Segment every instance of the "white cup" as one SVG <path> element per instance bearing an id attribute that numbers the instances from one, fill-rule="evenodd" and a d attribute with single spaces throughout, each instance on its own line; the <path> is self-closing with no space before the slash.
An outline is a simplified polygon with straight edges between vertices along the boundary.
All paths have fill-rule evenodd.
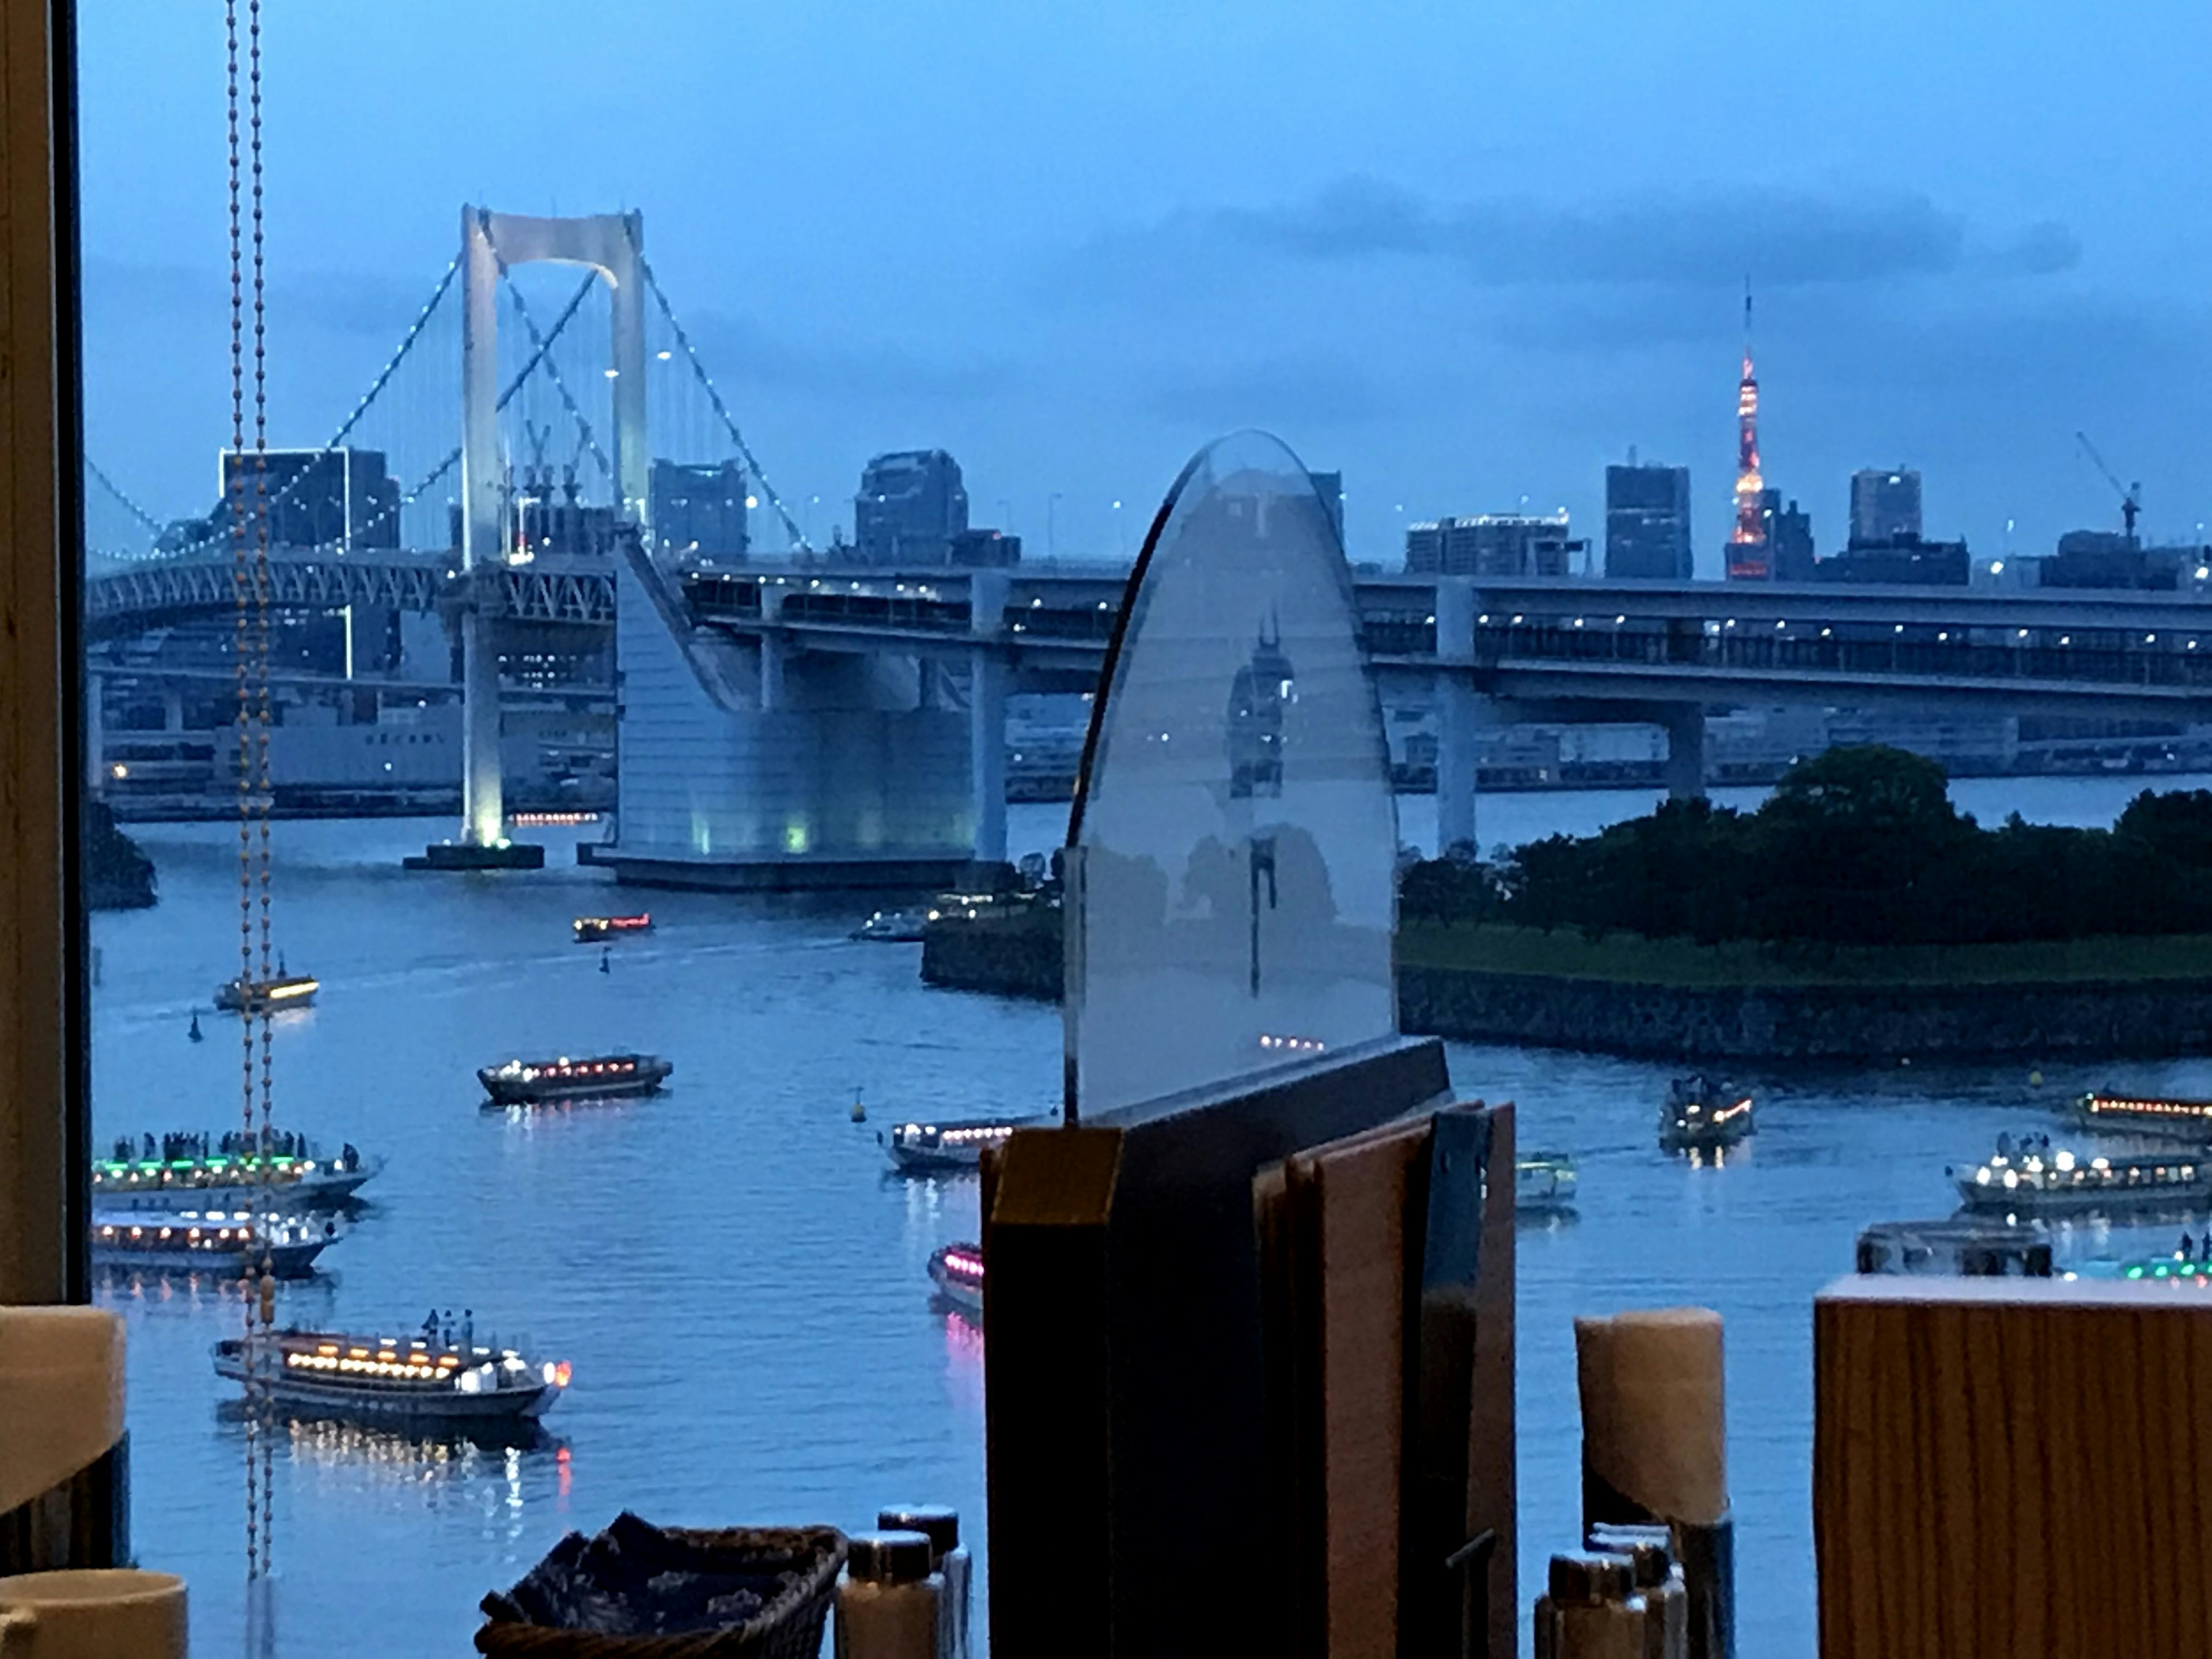
<path id="1" fill-rule="evenodd" d="M 46 1571 L 0 1578 L 0 1659 L 187 1659 L 186 1590 L 183 1580 L 174 1575 L 125 1569 Z"/>

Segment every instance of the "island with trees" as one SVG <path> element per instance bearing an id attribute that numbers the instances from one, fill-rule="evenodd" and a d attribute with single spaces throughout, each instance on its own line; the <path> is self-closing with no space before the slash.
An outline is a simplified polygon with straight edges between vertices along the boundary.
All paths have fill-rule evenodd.
<path id="1" fill-rule="evenodd" d="M 2212 792 L 2143 793 L 2109 830 L 2028 824 L 2015 816 L 1990 829 L 1954 808 L 1940 765 L 1893 748 L 1838 747 L 1795 765 L 1755 811 L 1680 800 L 1585 837 L 1549 836 L 1489 861 L 1453 857 L 1412 863 L 1401 876 L 1398 958 L 1404 1028 L 1462 1038 L 1696 1058 L 1909 1059 L 1924 1055 L 2112 1056 L 2212 1051 Z"/>
<path id="2" fill-rule="evenodd" d="M 1553 836 L 1485 860 L 1462 855 L 1409 861 L 1401 866 L 1395 961 L 1402 1030 L 1476 1042 L 1544 1045 L 1697 1060 L 1797 1059 L 1890 1064 L 1926 1057 L 2086 1058 L 2212 1053 L 2212 790 L 2141 793 L 2108 830 L 2030 824 L 2016 816 L 1988 828 L 1956 809 L 1938 763 L 1893 748 L 1838 747 L 1793 766 L 1756 810 L 1677 800 L 1588 836 Z M 1035 900 L 949 910 L 927 930 L 922 976 L 938 985 L 1052 1000 L 1061 994 L 1061 930 L 1057 908 Z"/>

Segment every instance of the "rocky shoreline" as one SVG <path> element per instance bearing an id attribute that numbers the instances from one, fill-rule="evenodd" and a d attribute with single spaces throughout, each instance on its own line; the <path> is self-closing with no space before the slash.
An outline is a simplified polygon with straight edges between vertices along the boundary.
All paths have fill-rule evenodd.
<path id="1" fill-rule="evenodd" d="M 2212 977 L 1939 985 L 1673 986 L 1601 979 L 1400 964 L 1397 975 L 1402 1030 L 1474 1042 L 1559 1048 L 1678 1060 L 1850 1061 L 1893 1058 L 2147 1058 L 2212 1053 Z M 932 926 L 925 938 L 921 972 L 925 982 L 944 988 L 1056 1002 L 1063 989 L 1059 914 L 1042 908 L 1013 917 Z"/>

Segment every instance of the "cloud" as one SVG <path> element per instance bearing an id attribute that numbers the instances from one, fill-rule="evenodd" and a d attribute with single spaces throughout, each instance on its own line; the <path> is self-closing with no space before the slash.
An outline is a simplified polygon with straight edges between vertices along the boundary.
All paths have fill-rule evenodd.
<path id="1" fill-rule="evenodd" d="M 705 310 L 685 318 L 686 327 L 704 362 L 724 388 L 749 383 L 783 387 L 828 396 L 884 396 L 932 400 L 963 400 L 1000 396 L 1018 386 L 1022 379 L 1016 364 L 981 352 L 957 356 L 916 354 L 893 342 L 830 344 L 799 341 L 770 332 L 750 319 Z"/>
<path id="2" fill-rule="evenodd" d="M 2071 232 L 2059 223 L 2036 223 L 1990 245 L 1976 240 L 1965 219 L 1913 190 L 1842 194 L 1768 190 L 1663 189 L 1576 206 L 1515 196 L 1453 204 L 1434 202 L 1383 181 L 1356 176 L 1331 182 L 1305 199 L 1263 207 L 1227 206 L 1180 210 L 1147 228 L 1107 234 L 1087 247 L 1080 263 L 1096 274 L 1139 266 L 1199 266 L 1231 249 L 1291 262 L 1340 263 L 1395 258 L 1446 263 L 1480 289 L 1538 285 L 1636 288 L 1705 287 L 1752 277 L 1760 288 L 1872 283 L 1978 268 L 2012 275 L 2042 276 L 2072 268 L 2081 251 Z"/>
<path id="3" fill-rule="evenodd" d="M 1165 420 L 1216 430 L 1273 422 L 1338 426 L 1371 421 L 1396 412 L 1397 401 L 1379 387 L 1372 377 L 1341 358 L 1327 355 L 1292 352 L 1256 358 L 1243 362 L 1148 378 L 1139 402 L 1148 414 Z"/>
<path id="4" fill-rule="evenodd" d="M 360 270 L 270 273 L 267 294 L 270 319 L 274 324 L 397 339 L 430 295 L 434 278 L 404 281 Z M 85 262 L 82 283 L 89 305 L 95 309 L 111 307 L 140 317 L 201 319 L 210 313 L 227 313 L 229 295 L 228 275 L 210 268 L 136 262 L 95 257 Z"/>

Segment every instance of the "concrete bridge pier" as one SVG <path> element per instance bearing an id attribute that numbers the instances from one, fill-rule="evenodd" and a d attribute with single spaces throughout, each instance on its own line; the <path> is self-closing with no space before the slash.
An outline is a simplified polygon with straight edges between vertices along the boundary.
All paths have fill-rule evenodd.
<path id="1" fill-rule="evenodd" d="M 1478 780 L 1476 732 L 1480 720 L 1480 695 L 1472 680 L 1476 596 L 1470 582 L 1444 577 L 1437 582 L 1435 609 L 1437 664 L 1436 800 L 1438 854 L 1462 843 L 1474 847 L 1477 841 L 1476 800 Z"/>
<path id="2" fill-rule="evenodd" d="M 1009 588 L 1008 577 L 999 570 L 976 570 L 969 581 L 971 631 L 981 643 L 970 653 L 969 700 L 970 783 L 974 810 L 973 856 L 978 864 L 1001 864 L 1006 860 L 1006 720 L 1010 666 L 997 643 L 1004 630 L 1004 615 Z"/>
<path id="3" fill-rule="evenodd" d="M 109 777 L 105 752 L 105 727 L 104 711 L 106 675 L 88 672 L 85 678 L 83 725 L 85 731 L 84 774 L 88 794 L 97 799 L 105 793 Z"/>
<path id="4" fill-rule="evenodd" d="M 763 585 L 760 591 L 761 609 L 764 629 L 759 641 L 760 676 L 757 708 L 763 712 L 777 710 L 787 706 L 787 642 L 781 635 L 770 629 L 780 622 L 785 591 L 780 582 Z"/>
<path id="5" fill-rule="evenodd" d="M 1663 772 L 1669 799 L 1674 801 L 1705 798 L 1705 728 L 1704 707 L 1696 703 L 1669 703 L 1656 711 L 1656 721 L 1666 732 L 1668 750 Z"/>
<path id="6" fill-rule="evenodd" d="M 501 714 L 498 659 L 493 635 L 497 623 L 473 604 L 462 615 L 464 722 L 464 830 L 465 845 L 475 849 L 496 849 L 505 838 L 501 748 Z"/>

